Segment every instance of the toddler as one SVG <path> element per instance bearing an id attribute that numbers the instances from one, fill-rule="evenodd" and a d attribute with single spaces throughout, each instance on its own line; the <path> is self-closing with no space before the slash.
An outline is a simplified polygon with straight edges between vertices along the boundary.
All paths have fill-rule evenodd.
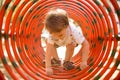
<path id="1" fill-rule="evenodd" d="M 52 66 L 53 65 L 59 66 L 61 63 L 60 59 L 59 61 L 59 56 L 58 56 L 56 48 L 62 46 L 66 46 L 66 51 L 65 58 L 63 64 L 64 69 L 66 70 L 70 70 L 74 68 L 75 67 L 73 63 L 72 61 L 71 63 L 71 59 L 74 52 L 74 48 L 78 45 L 81 44 L 82 46 L 81 50 L 82 60 L 80 64 L 80 68 L 83 69 L 87 67 L 87 61 L 89 53 L 89 44 L 87 40 L 85 38 L 80 32 L 80 31 L 74 24 L 69 22 L 68 15 L 66 11 L 62 9 L 56 8 L 52 9 L 47 13 L 45 20 L 45 28 L 49 33 L 49 37 L 47 39 L 46 48 L 45 63 L 46 71 L 47 75 L 53 75 L 53 71 Z"/>

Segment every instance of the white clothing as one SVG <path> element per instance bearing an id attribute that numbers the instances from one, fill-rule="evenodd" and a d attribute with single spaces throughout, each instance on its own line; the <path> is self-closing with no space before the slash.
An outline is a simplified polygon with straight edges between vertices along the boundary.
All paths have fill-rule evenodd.
<path id="1" fill-rule="evenodd" d="M 70 27 L 68 27 L 66 33 L 67 33 L 65 37 L 63 38 L 65 39 L 60 40 L 62 39 L 57 39 L 57 40 L 53 38 L 55 37 L 49 34 L 47 41 L 48 43 L 59 46 L 65 46 L 72 43 L 72 44 L 77 45 L 78 44 L 82 44 L 85 39 L 85 38 L 80 31 L 75 25 L 76 24 L 70 23 L 69 24 Z"/>

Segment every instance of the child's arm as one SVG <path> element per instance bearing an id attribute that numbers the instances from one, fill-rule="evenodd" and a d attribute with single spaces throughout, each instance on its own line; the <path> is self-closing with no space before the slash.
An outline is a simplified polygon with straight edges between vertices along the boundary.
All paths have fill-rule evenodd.
<path id="1" fill-rule="evenodd" d="M 55 46 L 49 43 L 47 43 L 46 54 L 45 61 L 46 59 L 46 72 L 48 75 L 52 75 L 53 73 L 53 71 L 51 67 L 51 57 L 55 55 L 53 54 L 57 54 L 56 48 L 54 47 Z"/>
<path id="2" fill-rule="evenodd" d="M 80 68 L 83 69 L 87 67 L 87 61 L 89 54 L 90 50 L 89 52 L 89 44 L 87 40 L 85 39 L 82 44 L 82 47 L 80 52 L 81 52 L 82 57 L 82 61 L 80 65 Z"/>

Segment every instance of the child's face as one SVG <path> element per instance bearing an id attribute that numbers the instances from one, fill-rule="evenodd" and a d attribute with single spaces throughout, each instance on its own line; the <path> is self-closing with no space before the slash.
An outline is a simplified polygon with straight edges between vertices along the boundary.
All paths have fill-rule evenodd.
<path id="1" fill-rule="evenodd" d="M 66 34 L 67 28 L 63 29 L 62 31 L 55 33 L 50 34 L 56 39 L 64 39 L 64 37 L 65 37 L 67 33 Z"/>

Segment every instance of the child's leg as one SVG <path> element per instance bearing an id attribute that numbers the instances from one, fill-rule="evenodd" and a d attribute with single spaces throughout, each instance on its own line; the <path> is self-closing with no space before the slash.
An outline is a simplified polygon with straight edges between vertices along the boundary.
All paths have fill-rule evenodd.
<path id="1" fill-rule="evenodd" d="M 66 47 L 66 52 L 65 57 L 65 61 L 70 61 L 71 58 L 74 52 L 75 45 L 73 44 L 68 44 Z"/>
<path id="2" fill-rule="evenodd" d="M 55 48 L 53 54 L 52 52 L 53 58 L 56 58 L 54 59 L 59 60 L 59 55 L 58 57 L 57 50 Z"/>
<path id="3" fill-rule="evenodd" d="M 74 68 L 74 66 L 72 62 L 70 61 L 74 52 L 74 47 L 76 47 L 72 44 L 70 44 L 66 46 L 66 51 L 65 60 L 63 64 L 64 69 L 66 70 L 70 70 Z"/>

